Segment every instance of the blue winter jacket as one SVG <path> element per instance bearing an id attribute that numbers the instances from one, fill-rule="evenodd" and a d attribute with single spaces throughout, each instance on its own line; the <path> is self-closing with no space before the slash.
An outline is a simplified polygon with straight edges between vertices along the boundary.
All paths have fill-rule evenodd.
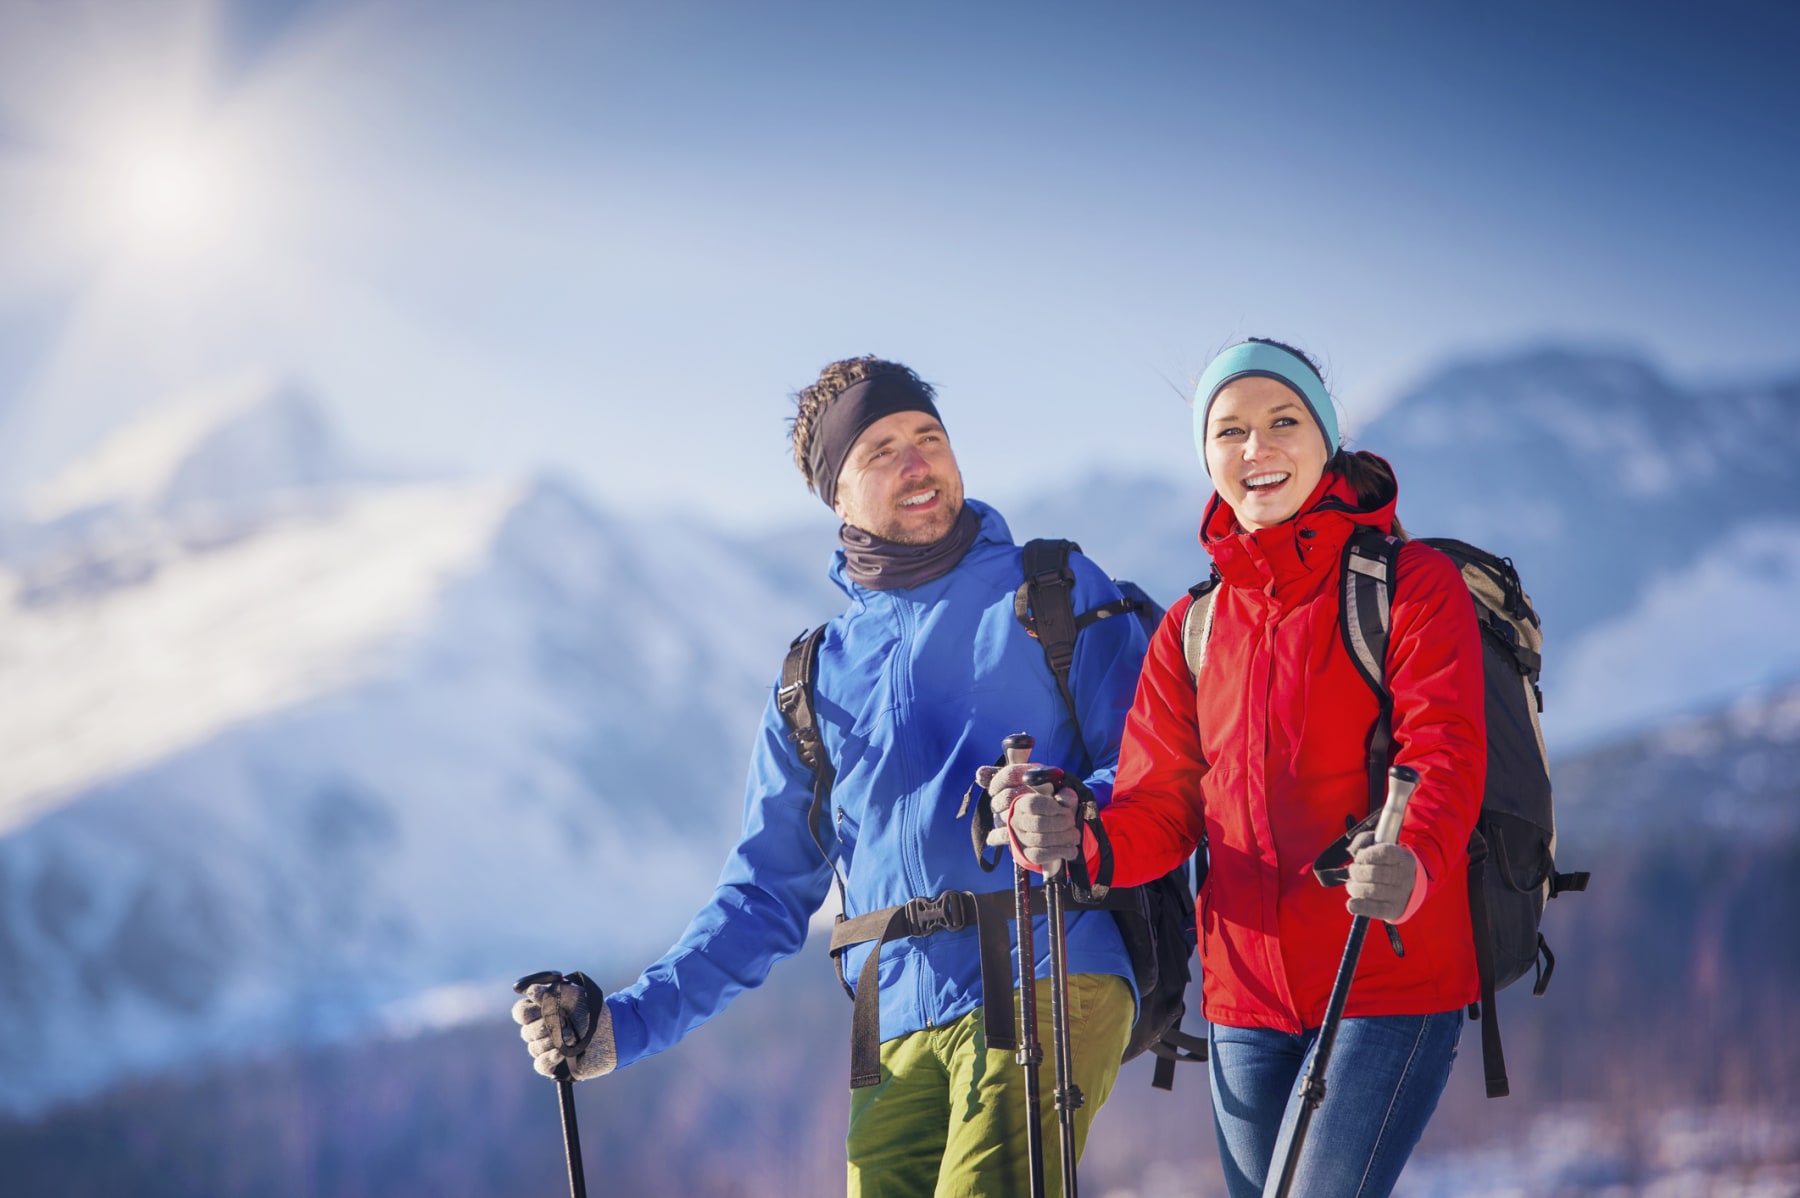
<path id="1" fill-rule="evenodd" d="M 973 852 L 968 820 L 956 815 L 978 767 L 996 760 L 1004 736 L 1025 730 L 1037 738 L 1034 760 L 1080 772 L 1103 803 L 1110 798 L 1120 736 L 1147 643 L 1136 619 L 1102 619 L 1080 632 L 1070 677 L 1087 743 L 1083 746 L 1040 647 L 1017 622 L 1012 603 L 1022 579 L 1022 554 L 998 512 L 968 500 L 983 520 L 978 538 L 953 570 L 915 588 L 872 591 L 849 581 L 840 549 L 830 575 L 850 597 L 850 608 L 830 622 L 819 651 L 815 702 L 824 745 L 837 770 L 827 842 L 847 883 L 847 912 L 853 916 L 949 890 L 1008 890 L 1011 867 L 983 873 Z M 773 964 L 804 946 L 810 918 L 826 899 L 833 877 L 807 828 L 813 786 L 770 694 L 750 763 L 743 830 L 712 896 L 676 944 L 629 988 L 608 996 L 619 1066 L 665 1049 L 765 978 Z M 881 1033 L 885 1040 L 955 1020 L 982 1002 L 975 928 L 887 944 L 879 968 Z M 1071 913 L 1068 935 L 1069 970 L 1132 977 L 1129 959 L 1109 912 Z M 1120 597 L 1098 566 L 1074 553 L 1074 605 L 1078 614 Z M 1036 921 L 1038 976 L 1050 972 L 1043 917 Z M 844 972 L 853 983 L 871 945 L 847 951 Z"/>

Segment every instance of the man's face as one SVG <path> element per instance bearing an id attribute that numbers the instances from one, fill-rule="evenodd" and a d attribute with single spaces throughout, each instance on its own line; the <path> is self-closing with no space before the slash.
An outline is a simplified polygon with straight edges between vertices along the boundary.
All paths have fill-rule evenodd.
<path id="1" fill-rule="evenodd" d="M 890 542 L 911 545 L 931 544 L 948 534 L 963 508 L 963 488 L 959 469 L 946 432 L 937 419 L 922 411 L 903 411 L 888 415 L 867 428 L 855 442 L 838 476 L 835 509 L 843 521 Z"/>

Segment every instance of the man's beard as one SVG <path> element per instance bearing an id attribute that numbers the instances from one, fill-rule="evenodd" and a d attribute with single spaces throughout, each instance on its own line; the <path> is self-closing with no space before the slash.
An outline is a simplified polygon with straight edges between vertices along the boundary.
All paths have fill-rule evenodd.
<path id="1" fill-rule="evenodd" d="M 932 514 L 935 518 L 928 527 L 907 523 L 903 515 L 904 508 L 892 515 L 887 528 L 870 530 L 875 535 L 896 544 L 913 545 L 928 545 L 940 540 L 954 528 L 963 506 L 963 501 L 959 492 L 953 496 L 950 488 L 942 482 L 935 482 L 923 490 L 937 490 L 942 505 Z"/>

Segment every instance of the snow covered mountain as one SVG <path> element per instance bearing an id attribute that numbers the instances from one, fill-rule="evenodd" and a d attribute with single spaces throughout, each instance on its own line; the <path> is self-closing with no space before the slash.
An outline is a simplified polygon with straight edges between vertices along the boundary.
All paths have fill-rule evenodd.
<path id="1" fill-rule="evenodd" d="M 273 497 L 371 477 L 373 471 L 353 459 L 307 394 L 295 384 L 247 375 L 216 384 L 159 409 L 117 432 L 90 455 L 70 467 L 31 498 L 31 514 L 38 523 L 53 524 L 100 510 L 175 515 L 186 509 L 243 510 L 261 506 Z"/>
<path id="2" fill-rule="evenodd" d="M 1392 460 L 1402 484 L 1401 516 L 1416 534 L 1456 536 L 1513 557 L 1546 625 L 1546 733 L 1564 752 L 1717 706 L 1745 688 L 1800 679 L 1800 438 L 1800 378 L 1733 386 L 1681 387 L 1638 360 L 1616 354 L 1551 348 L 1448 368 L 1403 398 L 1360 434 L 1359 441 Z"/>
<path id="3" fill-rule="evenodd" d="M 1550 598 L 1548 633 L 1566 640 L 1627 611 L 1652 586 L 1680 576 L 1746 522 L 1800 519 L 1800 379 L 1714 388 L 1681 387 L 1636 359 L 1606 353 L 1546 349 L 1447 368 L 1401 399 L 1359 435 L 1358 441 L 1392 460 L 1402 480 L 1402 516 L 1426 531 L 1504 547 L 1537 592 Z"/>
<path id="4" fill-rule="evenodd" d="M 1754 843 L 1767 851 L 1800 843 L 1800 685 L 1748 691 L 1729 704 L 1708 713 L 1664 724 L 1651 732 L 1558 763 L 1559 835 L 1595 851 L 1620 842 L 1658 843 L 1692 848 L 1700 843 Z"/>
<path id="5" fill-rule="evenodd" d="M 0 851 L 0 1106 L 21 1109 L 95 1089 L 123 1075 L 247 1047 L 329 1038 L 370 1025 L 382 1006 L 454 982 L 505 980 L 534 968 L 642 960 L 667 945 L 710 881 L 734 832 L 744 747 L 788 638 L 832 609 L 707 530 L 611 517 L 552 482 L 356 484 L 350 471 L 295 469 L 276 493 L 246 487 L 274 462 L 305 463 L 283 434 L 316 444 L 317 413 L 295 396 L 279 393 L 248 422 L 274 437 L 245 436 L 242 408 L 223 425 L 192 424 L 188 455 L 166 452 L 165 485 L 120 494 L 85 491 L 82 510 L 107 514 L 10 539 L 0 637 Z M 231 537 L 193 538 L 193 529 L 229 527 Z"/>

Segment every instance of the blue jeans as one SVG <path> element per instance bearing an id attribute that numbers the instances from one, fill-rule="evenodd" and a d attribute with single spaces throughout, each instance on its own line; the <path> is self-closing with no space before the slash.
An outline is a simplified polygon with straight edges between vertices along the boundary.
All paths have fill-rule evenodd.
<path id="1" fill-rule="evenodd" d="M 1389 1194 L 1437 1105 L 1454 1062 L 1464 1014 L 1461 1008 L 1433 1015 L 1348 1018 L 1342 1020 L 1326 1072 L 1326 1098 L 1312 1118 L 1290 1194 L 1307 1198 L 1376 1198 Z M 1214 1026 L 1210 1030 L 1210 1069 L 1216 1134 L 1231 1198 L 1259 1198 L 1280 1170 L 1301 1104 L 1299 1090 L 1319 1029 L 1298 1035 L 1267 1029 Z"/>

